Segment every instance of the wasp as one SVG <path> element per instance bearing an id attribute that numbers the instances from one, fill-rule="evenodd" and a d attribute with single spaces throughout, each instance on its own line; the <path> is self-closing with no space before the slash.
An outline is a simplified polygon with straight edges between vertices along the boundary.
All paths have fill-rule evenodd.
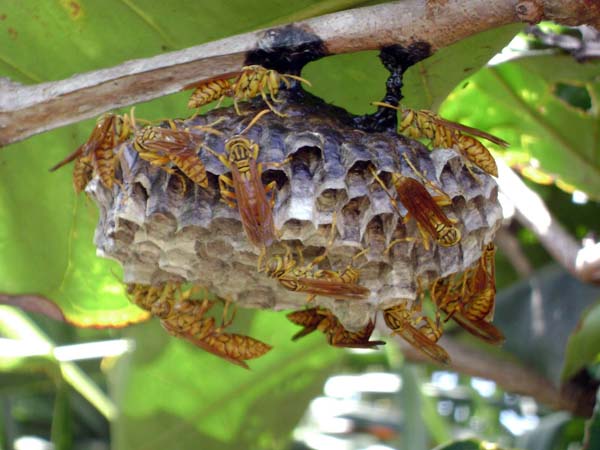
<path id="1" fill-rule="evenodd" d="M 429 139 L 433 147 L 454 148 L 458 150 L 467 161 L 467 168 L 472 175 L 471 165 L 475 165 L 487 173 L 496 177 L 498 176 L 497 165 L 489 150 L 478 140 L 471 136 L 480 137 L 502 147 L 509 147 L 507 142 L 495 136 L 477 129 L 444 119 L 431 111 L 402 108 L 401 119 L 398 129 L 400 133 L 405 133 L 410 137 L 418 139 L 422 138 Z M 374 104 L 400 110 L 400 108 L 385 103 L 375 102 Z"/>
<path id="2" fill-rule="evenodd" d="M 222 201 L 230 207 L 238 210 L 243 228 L 250 242 L 263 250 L 261 257 L 269 246 L 278 238 L 272 211 L 275 201 L 276 180 L 264 186 L 261 179 L 263 169 L 267 166 L 279 167 L 285 164 L 287 160 L 280 163 L 273 162 L 265 163 L 258 163 L 260 148 L 258 144 L 242 135 L 256 123 L 260 117 L 270 111 L 265 109 L 259 113 L 241 133 L 232 137 L 225 142 L 225 155 L 219 154 L 205 145 L 204 148 L 218 158 L 221 163 L 231 171 L 229 175 L 223 174 L 219 176 L 218 181 Z"/>
<path id="3" fill-rule="evenodd" d="M 386 325 L 396 334 L 400 336 L 420 351 L 439 363 L 448 364 L 450 359 L 446 351 L 436 343 L 442 335 L 442 328 L 428 317 L 421 313 L 421 305 L 414 303 L 408 308 L 405 303 L 402 303 L 383 310 L 383 314 Z"/>
<path id="4" fill-rule="evenodd" d="M 396 200 L 389 193 L 388 189 L 373 167 L 370 167 L 371 172 L 375 179 L 383 188 L 388 195 L 393 206 L 405 224 L 413 215 L 420 233 L 425 249 L 429 250 L 429 241 L 432 237 L 437 244 L 446 247 L 454 246 L 460 242 L 462 232 L 455 226 L 456 221 L 448 218 L 441 208 L 452 204 L 452 200 L 445 194 L 433 197 L 421 182 L 411 177 L 407 177 L 396 173 L 391 173 L 391 182 L 396 191 Z M 403 218 L 397 206 L 397 199 L 401 202 L 409 213 Z M 408 240 L 408 238 L 393 240 L 384 252 L 389 252 L 392 247 L 402 241 Z M 409 159 L 405 157 L 408 163 L 416 170 Z"/>
<path id="5" fill-rule="evenodd" d="M 330 345 L 338 347 L 361 348 L 372 348 L 381 345 L 385 345 L 384 341 L 369 341 L 375 325 L 371 319 L 366 326 L 357 332 L 351 332 L 345 329 L 334 314 L 330 311 L 324 308 L 310 308 L 289 313 L 286 317 L 295 324 L 303 326 L 302 330 L 292 337 L 292 340 L 296 340 L 318 329 L 327 336 L 327 340 Z"/>
<path id="6" fill-rule="evenodd" d="M 446 314 L 445 322 L 451 318 L 472 334 L 494 345 L 501 345 L 505 339 L 501 331 L 492 325 L 489 321 L 494 309 L 496 288 L 495 287 L 495 265 L 494 261 L 495 249 L 494 243 L 490 243 L 484 249 L 482 256 L 476 266 L 468 270 L 456 281 L 453 275 L 436 280 L 430 290 L 432 300 L 436 305 L 438 309 Z"/>
<path id="7" fill-rule="evenodd" d="M 188 108 L 197 108 L 216 100 L 221 100 L 226 96 L 233 97 L 234 106 L 238 116 L 240 112 L 237 101 L 249 100 L 260 95 L 271 111 L 281 117 L 286 115 L 277 110 L 269 100 L 276 104 L 281 102 L 277 97 L 281 84 L 285 84 L 286 88 L 290 88 L 291 84 L 290 80 L 296 80 L 311 85 L 310 82 L 298 76 L 289 74 L 281 74 L 274 70 L 258 65 L 244 66 L 234 82 L 226 79 L 214 79 L 201 84 L 194 91 L 188 103 Z"/>
<path id="8" fill-rule="evenodd" d="M 127 115 L 122 116 L 111 113 L 107 113 L 99 117 L 95 126 L 87 141 L 68 156 L 49 170 L 54 171 L 74 160 L 75 166 L 73 176 L 73 183 L 76 194 L 82 192 L 95 174 L 99 176 L 102 185 L 111 190 L 115 181 L 115 170 L 118 158 L 114 151 L 116 147 L 128 139 L 131 133 L 131 121 Z"/>
<path id="9" fill-rule="evenodd" d="M 211 317 L 205 318 L 206 312 L 216 303 L 206 299 L 202 301 L 181 300 L 173 308 L 174 314 L 170 317 L 162 320 L 163 327 L 171 333 L 189 341 L 205 350 L 244 368 L 249 368 L 245 360 L 257 358 L 268 352 L 272 347 L 267 344 L 248 336 L 222 331 L 233 323 L 235 312 L 227 320 L 227 313 L 229 302 L 225 302 L 221 325 L 217 327 L 215 319 Z"/>
<path id="10" fill-rule="evenodd" d="M 204 188 L 208 188 L 208 180 L 205 167 L 198 154 L 203 138 L 187 129 L 178 129 L 174 122 L 170 121 L 170 128 L 151 126 L 146 126 L 136 133 L 134 141 L 134 148 L 143 159 L 171 174 L 175 174 L 174 170 L 168 167 L 172 163 L 177 168 L 193 182 Z M 222 135 L 222 133 L 212 127 L 214 123 L 208 126 L 198 126 L 194 128 L 207 133 Z"/>
<path id="11" fill-rule="evenodd" d="M 133 302 L 142 308 L 150 312 L 161 320 L 161 325 L 172 335 L 186 339 L 195 345 L 228 361 L 241 367 L 248 368 L 245 360 L 256 358 L 261 356 L 270 350 L 271 346 L 248 336 L 222 331 L 233 323 L 235 312 L 227 320 L 229 302 L 225 302 L 222 321 L 221 325 L 217 327 L 214 317 L 205 317 L 206 314 L 216 303 L 205 298 L 201 301 L 190 298 L 199 289 L 195 287 L 183 292 L 180 283 L 168 282 L 157 286 L 151 286 L 139 284 L 131 284 L 127 286 L 127 292 Z"/>
<path id="12" fill-rule="evenodd" d="M 201 107 L 214 101 L 223 99 L 227 96 L 232 97 L 234 93 L 233 87 L 233 83 L 227 79 L 214 79 L 202 83 L 194 90 L 188 102 L 188 108 L 192 109 Z"/>
<path id="13" fill-rule="evenodd" d="M 268 276 L 277 280 L 286 289 L 296 292 L 304 292 L 309 294 L 307 301 L 311 301 L 318 295 L 344 300 L 359 300 L 368 298 L 371 290 L 357 283 L 361 273 L 350 264 L 342 272 L 318 269 L 317 265 L 326 259 L 329 249 L 333 244 L 335 236 L 335 214 L 331 226 L 331 236 L 323 254 L 316 257 L 308 264 L 303 263 L 302 251 L 299 247 L 300 265 L 291 254 L 291 250 L 287 245 L 285 254 L 271 257 L 263 266 L 259 266 L 259 272 L 264 272 Z M 353 262 L 358 256 L 365 254 L 365 249 L 353 257 Z"/>

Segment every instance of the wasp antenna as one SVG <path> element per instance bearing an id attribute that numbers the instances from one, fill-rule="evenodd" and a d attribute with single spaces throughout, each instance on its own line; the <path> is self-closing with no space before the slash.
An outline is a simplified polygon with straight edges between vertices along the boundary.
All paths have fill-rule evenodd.
<path id="1" fill-rule="evenodd" d="M 296 75 L 286 74 L 285 76 L 296 80 L 304 83 L 312 87 L 312 84 L 308 80 Z"/>

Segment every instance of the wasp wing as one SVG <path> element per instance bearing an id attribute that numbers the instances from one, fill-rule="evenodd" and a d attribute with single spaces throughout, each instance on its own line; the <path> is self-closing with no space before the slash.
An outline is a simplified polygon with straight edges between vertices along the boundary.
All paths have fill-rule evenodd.
<path id="1" fill-rule="evenodd" d="M 422 334 L 415 328 L 405 323 L 401 328 L 394 330 L 392 334 L 397 334 L 414 346 L 416 348 L 434 360 L 445 365 L 449 364 L 450 358 L 446 351 L 441 347 L 427 338 L 427 337 Z"/>
<path id="2" fill-rule="evenodd" d="M 310 294 L 319 295 L 345 300 L 360 300 L 367 299 L 372 291 L 362 285 L 329 279 L 321 279 L 300 277 L 296 280 L 301 287 L 299 291 L 305 292 Z"/>
<path id="3" fill-rule="evenodd" d="M 440 117 L 435 117 L 434 119 L 439 125 L 482 138 L 494 143 L 500 146 L 505 148 L 509 146 L 509 143 L 500 138 L 483 131 L 476 128 L 470 127 L 459 123 L 446 120 Z"/>
<path id="4" fill-rule="evenodd" d="M 502 345 L 506 339 L 500 330 L 490 323 L 484 320 L 472 321 L 466 318 L 459 313 L 455 313 L 452 317 L 460 326 L 473 335 L 493 345 Z"/>
<path id="5" fill-rule="evenodd" d="M 48 170 L 51 172 L 55 171 L 65 165 L 71 162 L 79 157 L 83 154 L 83 148 L 85 144 L 82 144 L 73 152 L 66 157 L 51 168 Z"/>

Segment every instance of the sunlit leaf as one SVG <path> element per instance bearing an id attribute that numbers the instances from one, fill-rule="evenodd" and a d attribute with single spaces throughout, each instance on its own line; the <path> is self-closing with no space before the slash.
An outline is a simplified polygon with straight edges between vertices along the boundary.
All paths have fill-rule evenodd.
<path id="1" fill-rule="evenodd" d="M 593 198 L 600 198 L 600 90 L 600 82 L 597 76 L 600 70 L 600 62 L 579 63 L 569 56 L 543 55 L 525 57 L 480 71 L 453 92 L 443 106 L 442 112 L 445 117 L 492 133 L 508 141 L 512 145 L 503 154 L 507 161 L 517 167 L 532 167 L 522 173 L 538 182 L 541 172 L 547 176 L 543 180 L 553 180 L 560 188 L 571 192 L 576 189 L 584 192 Z M 587 89 L 592 107 L 588 111 L 577 105 L 580 100 L 576 96 L 567 103 L 564 91 L 557 96 L 557 87 L 566 85 Z M 577 96 L 582 97 L 581 90 L 576 90 Z"/>
<path id="2" fill-rule="evenodd" d="M 272 344 L 274 348 L 261 358 L 248 361 L 251 371 L 235 366 L 185 342 L 168 336 L 155 322 L 126 329 L 127 336 L 136 338 L 139 348 L 127 367 L 117 367 L 112 388 L 122 409 L 122 419 L 115 425 L 116 449 L 141 448 L 149 450 L 166 448 L 176 442 L 179 450 L 200 448 L 221 449 L 258 448 L 279 448 L 289 440 L 291 431 L 302 415 L 309 400 L 320 392 L 327 374 L 334 370 L 336 361 L 343 356 L 344 350 L 327 347 L 324 335 L 315 333 L 294 343 L 290 337 L 298 330 L 283 315 L 270 312 L 253 313 L 241 310 L 237 319 L 248 326 L 234 330 Z"/>

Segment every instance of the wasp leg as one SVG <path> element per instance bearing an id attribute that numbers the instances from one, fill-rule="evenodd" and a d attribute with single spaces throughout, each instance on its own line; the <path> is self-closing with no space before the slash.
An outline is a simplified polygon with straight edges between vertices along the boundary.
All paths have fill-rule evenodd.
<path id="1" fill-rule="evenodd" d="M 335 239 L 336 229 L 336 222 L 337 220 L 335 211 L 332 218 L 331 229 L 331 236 L 326 244 L 325 251 L 320 255 L 314 258 L 313 261 L 307 266 L 308 270 L 321 262 L 326 259 L 328 253 L 331 246 L 332 246 Z"/>
<path id="2" fill-rule="evenodd" d="M 221 201 L 223 202 L 233 209 L 237 208 L 237 203 L 232 200 L 236 200 L 235 192 L 233 189 L 233 182 L 230 178 L 225 175 L 220 175 L 218 180 L 219 184 L 219 188 L 221 196 Z"/>

